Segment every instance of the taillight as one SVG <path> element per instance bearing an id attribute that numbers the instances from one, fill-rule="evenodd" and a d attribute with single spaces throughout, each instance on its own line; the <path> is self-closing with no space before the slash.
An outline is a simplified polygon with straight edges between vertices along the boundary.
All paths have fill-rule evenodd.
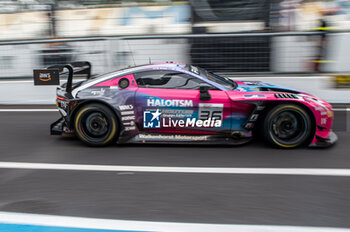
<path id="1" fill-rule="evenodd" d="M 58 96 L 57 95 L 57 99 L 59 100 L 66 101 L 70 101 L 68 99 Z"/>

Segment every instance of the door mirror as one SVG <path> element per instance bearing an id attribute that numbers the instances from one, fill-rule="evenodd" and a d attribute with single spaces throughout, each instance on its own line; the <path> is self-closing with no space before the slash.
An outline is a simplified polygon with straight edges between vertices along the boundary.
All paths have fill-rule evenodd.
<path id="1" fill-rule="evenodd" d="M 200 89 L 200 100 L 211 100 L 211 96 L 208 91 L 212 88 L 210 85 L 206 84 L 200 84 L 199 91 Z"/>

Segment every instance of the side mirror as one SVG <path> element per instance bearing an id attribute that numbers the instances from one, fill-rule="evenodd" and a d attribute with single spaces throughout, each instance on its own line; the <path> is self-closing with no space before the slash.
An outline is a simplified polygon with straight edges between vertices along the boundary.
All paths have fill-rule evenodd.
<path id="1" fill-rule="evenodd" d="M 200 84 L 199 90 L 200 92 L 200 100 L 211 100 L 211 96 L 208 91 L 212 88 L 210 85 L 206 84 Z"/>

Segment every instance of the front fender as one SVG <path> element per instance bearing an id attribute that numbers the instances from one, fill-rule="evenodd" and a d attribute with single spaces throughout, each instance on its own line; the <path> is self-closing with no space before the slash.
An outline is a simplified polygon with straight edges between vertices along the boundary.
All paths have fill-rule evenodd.
<path id="1" fill-rule="evenodd" d="M 241 102 L 252 103 L 258 105 L 266 105 L 288 103 L 294 103 L 302 106 L 307 109 L 310 114 L 312 114 L 314 121 L 315 125 L 314 129 L 315 133 L 311 141 L 310 145 L 314 146 L 318 144 L 333 144 L 336 140 L 335 136 L 333 136 L 332 127 L 333 126 L 334 114 L 331 105 L 323 100 L 307 94 L 280 93 L 276 92 L 237 92 L 229 95 L 232 101 Z M 257 112 L 252 112 L 253 115 Z"/>

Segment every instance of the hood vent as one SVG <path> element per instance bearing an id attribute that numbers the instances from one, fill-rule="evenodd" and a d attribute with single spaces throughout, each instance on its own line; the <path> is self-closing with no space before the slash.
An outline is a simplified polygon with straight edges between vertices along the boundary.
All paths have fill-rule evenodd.
<path id="1" fill-rule="evenodd" d="M 298 94 L 301 92 L 299 91 L 288 89 L 274 88 L 260 87 L 259 88 L 260 91 L 278 92 L 289 93 L 294 94 Z"/>
<path id="2" fill-rule="evenodd" d="M 296 95 L 288 93 L 276 93 L 274 94 L 276 98 L 291 99 L 298 99 L 298 97 Z"/>

